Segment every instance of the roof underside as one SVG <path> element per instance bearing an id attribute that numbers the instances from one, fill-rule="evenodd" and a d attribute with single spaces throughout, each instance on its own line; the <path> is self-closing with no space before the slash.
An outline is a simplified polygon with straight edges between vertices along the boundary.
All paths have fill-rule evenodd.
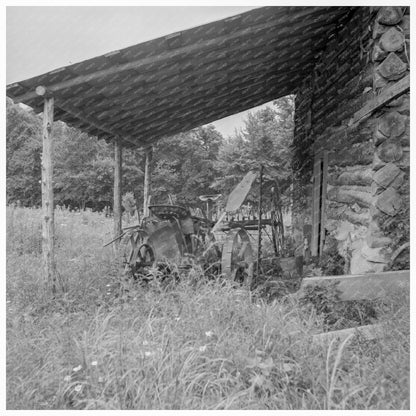
<path id="1" fill-rule="evenodd" d="M 43 111 L 43 98 L 36 95 L 35 88 L 43 85 L 53 94 L 55 101 L 55 118 L 100 138 L 122 140 L 125 145 L 146 146 L 164 136 L 173 135 L 248 109 L 286 95 L 296 93 L 304 77 L 310 73 L 319 54 L 327 42 L 350 18 L 355 9 L 351 7 L 263 7 L 232 17 L 159 38 L 62 68 L 7 86 L 7 95 L 16 102 L 22 102 L 32 107 L 37 112 Z"/>

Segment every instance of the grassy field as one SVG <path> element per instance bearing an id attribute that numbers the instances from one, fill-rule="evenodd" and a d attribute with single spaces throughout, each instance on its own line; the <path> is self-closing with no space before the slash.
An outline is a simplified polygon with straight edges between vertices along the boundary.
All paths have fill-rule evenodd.
<path id="1" fill-rule="evenodd" d="M 21 208 L 7 209 L 7 409 L 409 409 L 409 296 L 403 293 L 393 294 L 390 300 L 374 305 L 378 321 L 386 322 L 384 339 L 368 341 L 355 336 L 342 344 L 319 345 L 311 342 L 311 334 L 322 332 L 326 317 L 307 305 L 302 306 L 292 297 L 269 301 L 234 287 L 228 281 L 204 279 L 197 270 L 193 270 L 177 284 L 163 285 L 155 283 L 146 288 L 131 284 L 116 287 L 120 266 L 111 247 L 103 248 L 103 244 L 111 239 L 112 221 L 99 214 L 56 211 L 58 277 L 59 292 L 53 300 L 41 281 L 41 248 L 40 211 Z"/>

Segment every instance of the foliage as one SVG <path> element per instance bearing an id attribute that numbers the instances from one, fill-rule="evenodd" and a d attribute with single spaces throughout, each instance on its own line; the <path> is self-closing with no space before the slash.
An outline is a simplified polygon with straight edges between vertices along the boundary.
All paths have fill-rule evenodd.
<path id="1" fill-rule="evenodd" d="M 122 293 L 108 293 L 107 288 L 117 282 L 119 267 L 111 247 L 103 248 L 103 242 L 108 241 L 112 231 L 112 221 L 101 214 L 89 212 L 77 213 L 59 209 L 56 214 L 58 272 L 60 288 L 54 299 L 44 291 L 41 276 L 41 256 L 35 247 L 41 216 L 40 210 L 16 208 L 11 222 L 12 210 L 7 209 L 7 242 L 6 331 L 7 409 L 276 409 L 400 409 L 409 407 L 409 296 L 402 294 L 377 307 L 377 315 L 386 326 L 385 336 L 379 340 L 367 341 L 357 337 L 342 348 L 336 343 L 330 348 L 312 343 L 310 335 L 323 330 L 322 315 L 297 304 L 293 297 L 282 298 L 277 302 L 267 302 L 223 280 L 207 280 L 194 268 L 176 284 L 165 286 L 155 284 L 145 288 L 127 282 Z"/>
<path id="2" fill-rule="evenodd" d="M 221 176 L 217 178 L 212 187 L 228 195 L 235 186 L 249 170 L 258 170 L 260 165 L 264 165 L 264 185 L 265 207 L 271 202 L 270 198 L 273 193 L 271 189 L 277 186 L 280 195 L 287 195 L 291 182 L 291 174 L 290 161 L 291 157 L 290 144 L 293 139 L 293 123 L 294 101 L 293 97 L 289 96 L 274 101 L 273 107 L 268 107 L 249 114 L 245 123 L 245 128 L 235 134 L 224 141 L 220 149 L 218 160 L 215 165 Z M 258 190 L 253 189 L 247 200 L 255 204 L 258 200 Z"/>
<path id="3" fill-rule="evenodd" d="M 169 203 L 169 196 L 173 197 L 175 203 L 191 206 L 199 206 L 199 195 L 214 193 L 210 186 L 218 174 L 213 164 L 218 156 L 222 136 L 213 126 L 209 125 L 192 130 L 186 133 L 182 133 L 172 137 L 164 138 L 157 142 L 154 148 L 154 168 L 152 178 L 152 203 Z"/>
<path id="4" fill-rule="evenodd" d="M 306 287 L 305 291 L 300 299 L 300 304 L 307 309 L 313 307 L 317 314 L 323 317 L 324 324 L 327 331 L 336 330 L 370 324 L 374 322 L 377 317 L 374 301 L 365 300 L 359 301 L 341 301 L 339 297 L 340 293 L 337 288 L 337 284 L 332 284 L 327 286 L 323 285 L 310 287 Z"/>
<path id="5" fill-rule="evenodd" d="M 325 242 L 325 249 L 322 254 L 319 260 L 318 264 L 322 271 L 322 275 L 329 276 L 340 275 L 344 274 L 345 258 L 339 254 L 337 245 L 337 241 L 331 236 L 327 236 Z"/>
<path id="6" fill-rule="evenodd" d="M 7 98 L 6 105 L 7 114 L 6 135 L 6 150 L 7 154 L 6 177 L 7 202 L 19 202 L 26 206 L 35 206 L 41 204 L 41 186 L 40 182 L 41 170 L 41 155 L 42 151 L 41 132 L 41 119 L 34 114 L 24 110 L 20 107 L 13 104 L 11 100 Z"/>

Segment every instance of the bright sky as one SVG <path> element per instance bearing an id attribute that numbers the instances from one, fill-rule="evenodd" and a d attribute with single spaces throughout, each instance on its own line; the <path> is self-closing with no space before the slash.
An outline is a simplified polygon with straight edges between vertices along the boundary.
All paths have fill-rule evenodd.
<path id="1" fill-rule="evenodd" d="M 24 7 L 8 6 L 6 10 L 6 84 L 20 81 L 49 71 L 64 66 L 161 36 L 244 12 L 255 7 L 219 6 L 191 7 L 168 7 L 164 6 L 148 7 Z M 214 123 L 218 130 L 225 135 L 233 134 L 235 128 L 242 128 L 242 119 L 245 113 L 241 113 Z"/>

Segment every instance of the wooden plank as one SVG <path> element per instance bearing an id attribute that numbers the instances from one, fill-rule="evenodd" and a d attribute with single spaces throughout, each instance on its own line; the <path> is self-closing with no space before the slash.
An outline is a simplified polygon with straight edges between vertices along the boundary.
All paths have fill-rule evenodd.
<path id="1" fill-rule="evenodd" d="M 327 185 L 328 163 L 328 151 L 324 150 L 322 153 L 321 178 L 322 184 L 320 196 L 320 204 L 321 202 L 320 211 L 320 229 L 319 252 L 319 256 L 322 256 L 325 239 L 325 234 L 326 212 L 326 199 Z"/>
<path id="2" fill-rule="evenodd" d="M 383 337 L 384 333 L 383 324 L 374 324 L 372 325 L 368 325 L 334 331 L 319 334 L 312 336 L 312 342 L 316 344 L 321 344 L 325 345 L 334 339 L 336 339 L 341 342 L 351 335 L 359 335 L 363 337 L 367 340 L 371 340 Z"/>
<path id="3" fill-rule="evenodd" d="M 379 108 L 385 105 L 390 101 L 394 99 L 405 92 L 410 89 L 410 75 L 407 75 L 399 81 L 384 90 L 380 95 L 376 97 L 367 104 L 361 109 L 355 113 L 350 123 L 349 127 L 355 126 L 368 117 L 371 113 L 375 111 Z"/>
<path id="4" fill-rule="evenodd" d="M 42 134 L 43 139 L 42 166 L 41 168 L 42 174 L 41 186 L 42 190 L 42 247 L 43 269 L 43 277 L 53 294 L 56 292 L 55 256 L 54 249 L 54 205 L 53 182 L 53 139 L 52 132 L 54 113 L 54 97 L 44 97 L 43 123 Z"/>
<path id="5" fill-rule="evenodd" d="M 149 216 L 149 205 L 151 189 L 151 164 L 153 156 L 153 147 L 151 146 L 146 150 L 145 159 L 144 179 L 143 198 L 143 217 Z"/>
<path id="6" fill-rule="evenodd" d="M 320 213 L 320 197 L 321 175 L 321 160 L 318 154 L 315 158 L 313 169 L 313 184 L 312 207 L 312 225 L 311 248 L 311 255 L 316 257 L 319 253 L 319 247 L 318 243 L 319 235 Z"/>
<path id="7" fill-rule="evenodd" d="M 225 210 L 227 212 L 231 212 L 235 211 L 240 208 L 250 190 L 253 183 L 257 176 L 257 172 L 249 171 L 240 182 L 233 190 L 230 194 L 228 198 Z"/>
<path id="8" fill-rule="evenodd" d="M 328 285 L 337 282 L 337 288 L 340 292 L 340 300 L 344 301 L 369 299 L 368 300 L 387 297 L 395 290 L 402 288 L 409 289 L 410 283 L 410 270 L 404 270 L 402 271 L 394 271 L 357 275 L 351 275 L 329 276 L 305 278 L 302 282 L 300 289 L 297 293 L 297 296 L 302 296 L 307 288 L 322 285 Z"/>
<path id="9" fill-rule="evenodd" d="M 266 31 L 276 29 L 280 24 L 279 20 L 272 20 L 268 22 L 241 28 L 240 30 L 236 30 L 229 34 L 218 36 L 189 45 L 165 52 L 123 64 L 115 65 L 111 67 L 83 75 L 77 76 L 71 79 L 47 86 L 53 93 L 61 90 L 92 81 L 99 78 L 133 69 L 138 71 L 145 69 L 147 65 L 165 62 L 177 58 L 189 56 L 201 52 L 201 50 L 213 48 L 218 49 L 218 45 L 222 45 L 235 39 L 237 40 L 244 36 L 250 37 L 262 30 Z M 35 91 L 31 91 L 16 98 L 16 102 L 21 102 L 28 101 L 36 97 Z M 336 9 L 333 13 L 327 13 L 327 17 L 337 18 L 340 14 Z M 306 30 L 312 23 L 307 20 L 304 24 Z M 326 26 L 326 22 L 322 22 L 320 26 Z M 301 27 L 296 28 L 301 31 Z M 297 16 L 291 19 L 293 21 Z"/>
<path id="10" fill-rule="evenodd" d="M 114 200 L 113 204 L 114 224 L 114 237 L 121 235 L 122 231 L 122 146 L 119 141 L 115 141 L 114 146 L 115 155 L 114 158 Z"/>

